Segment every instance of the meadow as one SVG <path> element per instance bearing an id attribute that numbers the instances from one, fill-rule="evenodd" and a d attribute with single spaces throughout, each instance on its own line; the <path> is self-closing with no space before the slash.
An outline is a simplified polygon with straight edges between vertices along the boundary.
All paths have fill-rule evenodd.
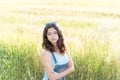
<path id="1" fill-rule="evenodd" d="M 57 21 L 62 28 L 64 32 L 66 40 L 70 49 L 71 55 L 74 62 L 75 67 L 75 71 L 67 77 L 67 80 L 120 80 L 120 9 L 119 0 L 63 0 L 28 0 L 30 1 L 24 0 L 0 0 L 0 80 L 42 80 L 44 70 L 40 60 L 40 55 L 42 50 L 43 50 L 41 46 L 42 42 L 42 33 L 44 26 L 45 23 L 51 21 Z"/>

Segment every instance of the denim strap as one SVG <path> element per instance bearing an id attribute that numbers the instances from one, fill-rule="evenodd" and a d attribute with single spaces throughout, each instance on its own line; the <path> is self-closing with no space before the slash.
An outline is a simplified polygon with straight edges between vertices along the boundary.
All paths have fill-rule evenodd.
<path id="1" fill-rule="evenodd" d="M 54 54 L 53 53 L 54 52 L 51 52 L 52 54 L 53 60 L 54 58 L 55 63 L 57 63 L 57 61 Z M 49 79 L 48 78 L 48 80 L 49 80 Z"/>
<path id="2" fill-rule="evenodd" d="M 56 64 L 57 62 L 57 61 L 54 54 L 53 53 L 52 51 L 52 56 L 55 62 Z"/>

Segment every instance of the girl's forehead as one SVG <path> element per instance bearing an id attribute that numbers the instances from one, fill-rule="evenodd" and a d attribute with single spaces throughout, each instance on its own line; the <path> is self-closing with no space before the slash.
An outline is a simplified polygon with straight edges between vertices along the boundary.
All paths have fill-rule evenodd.
<path id="1" fill-rule="evenodd" d="M 57 30 L 54 28 L 49 28 L 47 32 L 53 32 Z"/>
<path id="2" fill-rule="evenodd" d="M 54 28 L 49 28 L 48 31 L 56 31 L 56 29 Z"/>

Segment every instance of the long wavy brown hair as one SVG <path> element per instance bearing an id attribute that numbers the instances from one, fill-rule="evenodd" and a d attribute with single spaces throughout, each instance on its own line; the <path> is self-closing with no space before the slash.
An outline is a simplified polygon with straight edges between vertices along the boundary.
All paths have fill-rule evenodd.
<path id="1" fill-rule="evenodd" d="M 56 23 L 57 22 L 50 22 L 46 23 L 46 24 L 43 31 L 43 40 L 42 47 L 45 49 L 49 50 L 50 52 L 54 52 L 55 50 L 54 46 L 52 44 L 48 39 L 47 36 L 47 32 L 49 28 L 54 28 L 57 32 L 59 38 L 57 42 L 57 45 L 59 49 L 60 53 L 60 54 L 64 54 L 66 51 L 66 46 L 64 42 L 64 37 L 62 31 Z"/>

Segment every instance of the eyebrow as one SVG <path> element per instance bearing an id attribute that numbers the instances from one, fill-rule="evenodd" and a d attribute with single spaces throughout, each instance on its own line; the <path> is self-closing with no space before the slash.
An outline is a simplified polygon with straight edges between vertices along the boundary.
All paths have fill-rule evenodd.
<path id="1" fill-rule="evenodd" d="M 58 32 L 56 30 L 52 32 Z M 47 31 L 49 32 L 46 33 L 53 33 L 51 32 Z"/>

